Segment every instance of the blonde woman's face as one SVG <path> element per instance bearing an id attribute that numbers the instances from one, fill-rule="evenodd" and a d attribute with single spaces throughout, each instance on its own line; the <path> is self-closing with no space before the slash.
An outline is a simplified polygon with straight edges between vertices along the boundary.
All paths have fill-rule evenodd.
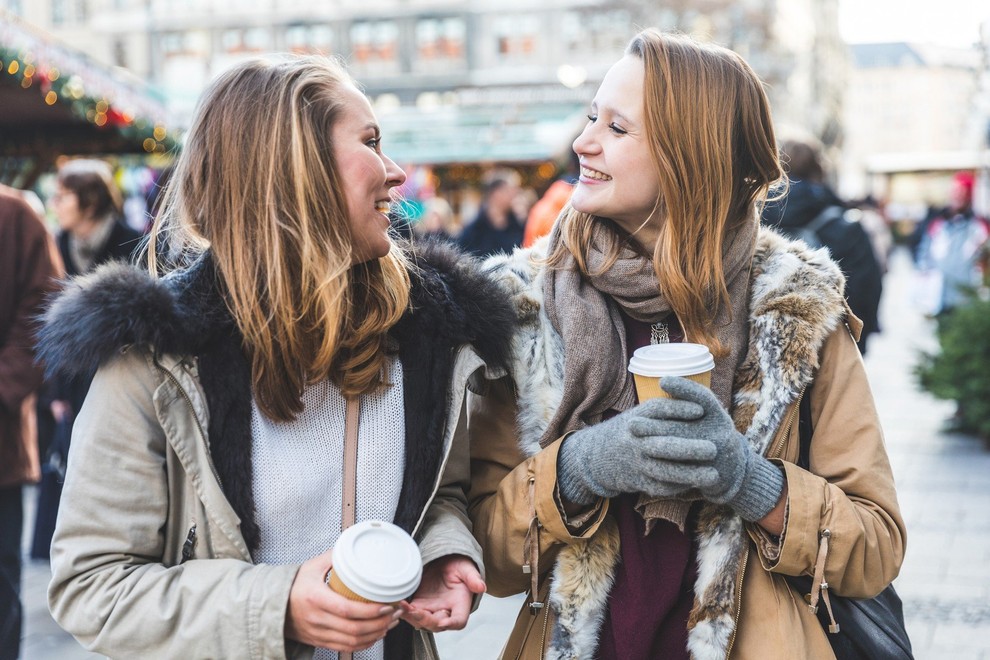
<path id="1" fill-rule="evenodd" d="M 580 212 L 610 218 L 646 245 L 655 240 L 656 222 L 639 229 L 654 210 L 659 196 L 659 186 L 649 149 L 644 116 L 644 86 L 645 68 L 640 57 L 628 55 L 613 65 L 606 75 L 591 105 L 588 123 L 573 144 L 574 151 L 579 156 L 581 172 L 571 200 L 572 206 Z"/>
<path id="2" fill-rule="evenodd" d="M 343 186 L 348 216 L 354 241 L 352 263 L 357 264 L 386 256 L 391 248 L 388 238 L 389 220 L 387 215 L 391 201 L 391 189 L 405 182 L 405 173 L 382 152 L 380 130 L 373 111 L 366 97 L 352 86 L 346 85 L 341 92 L 346 102 L 332 129 L 333 153 L 339 172 L 339 179 Z"/>

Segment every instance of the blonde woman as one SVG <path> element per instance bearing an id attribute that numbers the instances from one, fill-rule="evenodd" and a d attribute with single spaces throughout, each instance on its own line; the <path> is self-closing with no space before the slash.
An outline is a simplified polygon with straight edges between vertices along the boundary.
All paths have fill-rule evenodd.
<path id="1" fill-rule="evenodd" d="M 514 295 L 521 323 L 514 335 L 510 376 L 471 397 L 469 408 L 473 469 L 471 512 L 484 553 L 489 589 L 495 595 L 530 592 L 503 657 L 616 660 L 832 658 L 831 646 L 815 614 L 782 576 L 813 575 L 835 595 L 875 596 L 897 576 L 906 540 L 879 423 L 855 338 L 862 327 L 844 302 L 842 274 L 824 251 L 814 252 L 759 227 L 759 209 L 780 172 L 767 98 L 756 75 L 737 53 L 648 29 L 633 39 L 625 56 L 608 71 L 591 105 L 587 125 L 573 145 L 582 166 L 579 182 L 547 242 L 486 263 Z M 663 378 L 662 385 L 673 398 L 638 403 L 626 365 L 633 350 L 646 344 L 682 340 L 706 344 L 716 356 L 710 390 L 685 378 Z M 799 466 L 799 402 L 807 396 L 814 436 L 808 470 Z"/>
<path id="2" fill-rule="evenodd" d="M 73 283 L 49 311 L 41 350 L 50 368 L 75 373 L 98 370 L 77 423 L 52 554 L 51 613 L 88 648 L 112 657 L 263 658 L 330 656 L 353 651 L 356 658 L 434 658 L 431 632 L 463 627 L 473 603 L 484 588 L 480 556 L 465 515 L 466 446 L 454 440 L 466 380 L 503 356 L 507 308 L 472 266 L 443 253 L 407 255 L 394 244 L 388 234 L 390 193 L 406 176 L 382 151 L 381 136 L 371 105 L 339 65 L 320 57 L 252 60 L 221 75 L 203 96 L 151 238 L 150 273 L 115 264 Z M 398 607 L 347 601 L 326 587 L 325 580 L 342 522 L 342 464 L 346 401 L 359 400 L 356 519 L 388 519 L 416 536 L 424 559 L 424 579 L 418 592 Z M 474 297 L 485 299 L 483 318 Z"/>

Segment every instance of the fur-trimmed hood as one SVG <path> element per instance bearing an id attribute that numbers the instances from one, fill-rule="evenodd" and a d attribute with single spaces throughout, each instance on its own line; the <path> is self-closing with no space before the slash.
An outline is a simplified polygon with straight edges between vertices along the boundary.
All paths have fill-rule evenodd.
<path id="1" fill-rule="evenodd" d="M 105 264 L 91 273 L 69 280 L 43 316 L 43 328 L 39 335 L 39 359 L 50 373 L 73 375 L 90 374 L 122 348 L 131 345 L 148 345 L 161 354 L 196 355 L 219 338 L 237 329 L 222 299 L 219 276 L 208 251 L 189 267 L 157 280 L 137 267 L 118 262 Z M 403 336 L 411 326 L 436 329 L 438 335 L 449 337 L 457 343 L 470 343 L 490 366 L 497 367 L 507 364 L 509 338 L 515 313 L 507 306 L 500 288 L 478 269 L 476 261 L 442 242 L 416 243 L 410 251 L 414 267 L 410 309 L 394 331 Z"/>
<path id="2" fill-rule="evenodd" d="M 824 342 L 849 313 L 843 296 L 844 276 L 825 250 L 812 251 L 802 244 L 788 241 L 770 229 L 760 229 L 751 275 L 747 350 L 734 378 L 732 416 L 755 450 L 765 454 L 786 413 L 813 377 Z M 519 321 L 513 341 L 513 359 L 509 369 L 517 389 L 519 447 L 529 457 L 540 451 L 539 440 L 562 398 L 564 345 L 543 311 L 543 267 L 539 259 L 547 248 L 544 241 L 531 250 L 489 259 L 484 266 L 505 285 L 513 299 Z M 619 555 L 618 533 L 614 525 L 604 524 L 593 537 L 562 547 L 553 570 L 549 601 L 556 617 L 547 659 L 593 657 Z M 729 509 L 707 504 L 697 517 L 698 577 L 695 586 L 696 601 L 689 623 L 689 649 L 694 659 L 725 658 L 733 631 L 737 576 L 749 541 L 742 520 Z"/>

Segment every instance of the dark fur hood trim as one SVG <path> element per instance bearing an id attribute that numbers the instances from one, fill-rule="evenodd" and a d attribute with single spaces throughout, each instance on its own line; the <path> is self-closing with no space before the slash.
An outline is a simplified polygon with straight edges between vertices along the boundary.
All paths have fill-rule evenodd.
<path id="1" fill-rule="evenodd" d="M 70 279 L 45 312 L 39 337 L 38 354 L 49 374 L 59 373 L 69 376 L 88 375 L 124 347 L 135 344 L 152 346 L 157 352 L 190 355 L 197 353 L 220 334 L 228 334 L 234 325 L 224 305 L 218 303 L 216 291 L 219 285 L 211 258 L 205 255 L 187 270 L 178 271 L 162 279 L 154 279 L 144 270 L 117 261 L 102 265 L 89 274 Z"/>
<path id="2" fill-rule="evenodd" d="M 104 264 L 92 273 L 69 280 L 44 314 L 38 352 L 49 373 L 72 375 L 89 374 L 124 347 L 135 344 L 152 346 L 156 352 L 195 355 L 219 338 L 227 336 L 236 328 L 219 293 L 220 285 L 212 259 L 206 253 L 193 266 L 158 280 L 139 268 L 118 263 Z M 491 366 L 506 366 L 514 313 L 498 285 L 479 271 L 476 260 L 463 255 L 452 247 L 436 244 L 419 244 L 412 249 L 414 263 L 412 308 L 394 330 L 400 342 L 412 332 L 429 332 L 471 344 Z"/>

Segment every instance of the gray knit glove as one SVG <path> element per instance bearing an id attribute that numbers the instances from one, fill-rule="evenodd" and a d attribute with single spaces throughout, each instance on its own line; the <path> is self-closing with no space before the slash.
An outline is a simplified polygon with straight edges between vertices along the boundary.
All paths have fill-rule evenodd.
<path id="1" fill-rule="evenodd" d="M 711 502 L 730 506 L 745 520 L 752 522 L 762 519 L 776 506 L 784 485 L 784 475 L 778 467 L 752 449 L 743 435 L 737 431 L 731 418 L 711 390 L 695 382 L 679 377 L 664 377 L 660 386 L 675 399 L 658 399 L 655 410 L 662 419 L 637 420 L 636 433 L 648 435 L 668 435 L 655 454 L 660 463 L 671 467 L 667 472 L 671 481 L 687 488 L 697 488 L 705 499 Z M 685 414 L 685 404 L 699 406 L 693 417 Z"/>
<path id="2" fill-rule="evenodd" d="M 568 500 L 576 504 L 590 504 L 600 497 L 613 497 L 623 493 L 644 493 L 658 497 L 669 497 L 686 491 L 696 468 L 701 468 L 692 461 L 712 461 L 716 457 L 714 445 L 705 442 L 706 447 L 699 447 L 698 441 L 671 437 L 678 428 L 677 424 L 697 421 L 705 411 L 695 403 L 668 399 L 653 399 L 630 409 L 611 419 L 575 432 L 565 439 L 558 454 L 557 475 L 560 492 Z M 716 477 L 709 467 L 711 482 Z"/>

